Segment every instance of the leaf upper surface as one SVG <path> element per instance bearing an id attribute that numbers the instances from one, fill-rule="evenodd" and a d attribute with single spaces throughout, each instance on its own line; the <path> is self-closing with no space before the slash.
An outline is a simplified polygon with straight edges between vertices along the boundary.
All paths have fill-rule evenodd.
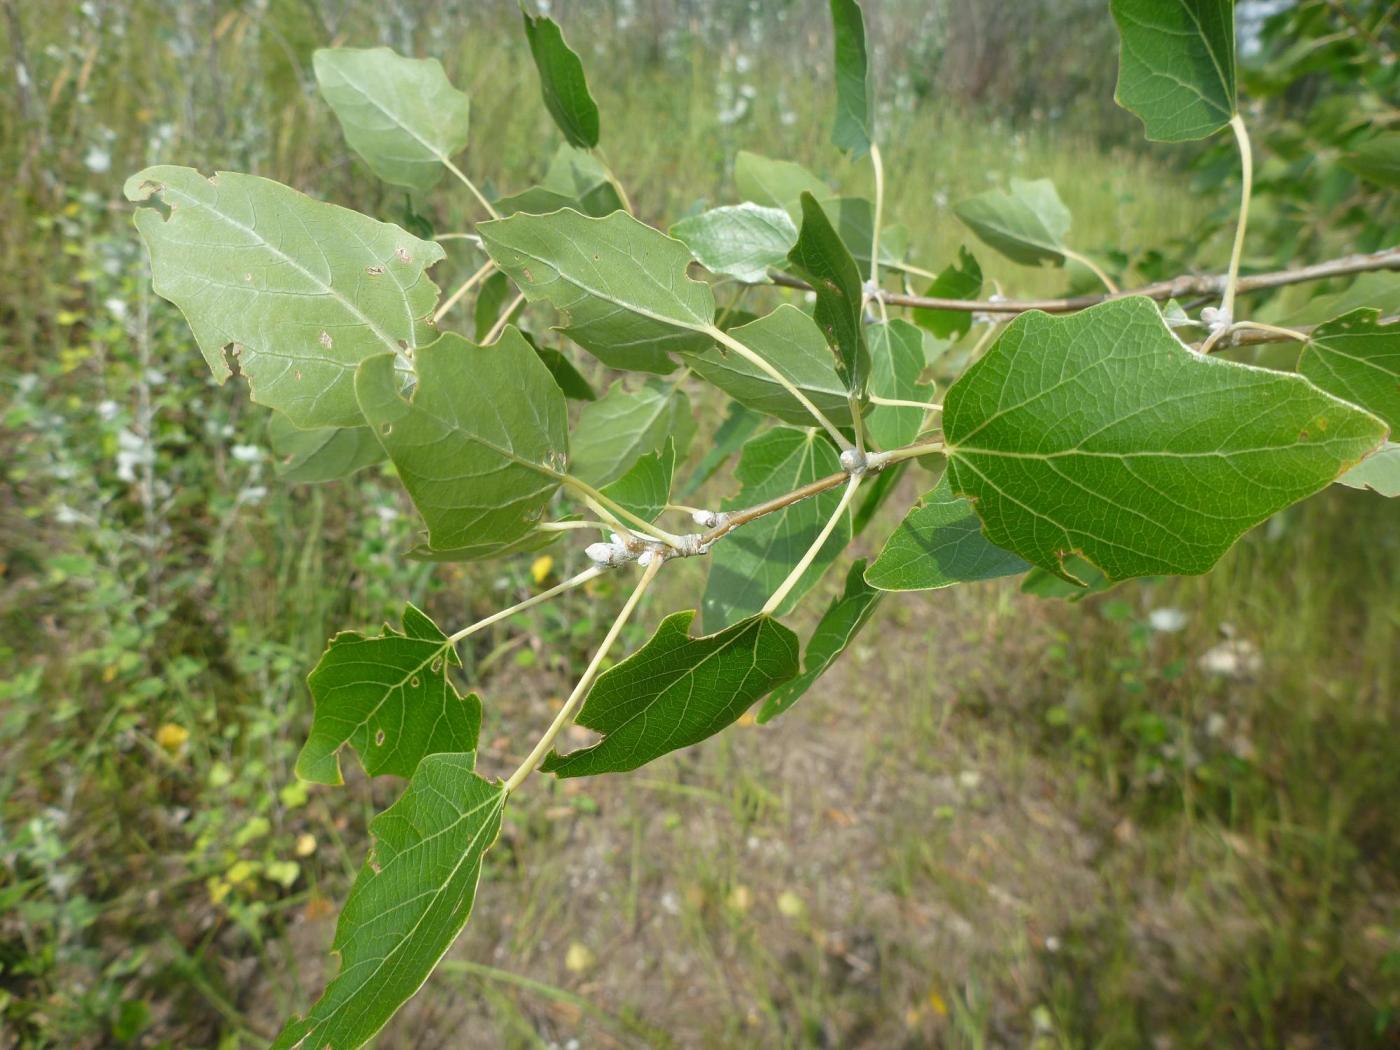
<path id="1" fill-rule="evenodd" d="M 1360 309 L 1315 328 L 1300 354 L 1298 371 L 1324 390 L 1370 411 L 1385 421 L 1393 433 L 1400 432 L 1400 322 L 1383 325 L 1379 323 L 1380 313 L 1377 309 Z"/>
<path id="2" fill-rule="evenodd" d="M 798 240 L 788 256 L 792 268 L 812 285 L 816 298 L 814 317 L 833 355 L 837 372 L 849 391 L 858 397 L 863 396 L 870 369 L 870 359 L 861 318 L 862 283 L 857 264 L 821 206 L 811 194 L 804 192 L 801 197 L 803 219 Z"/>
<path id="3" fill-rule="evenodd" d="M 983 281 L 982 271 L 975 257 L 964 247 L 960 245 L 958 261 L 945 267 L 925 291 L 925 296 L 937 298 L 974 299 L 980 294 Z M 915 309 L 912 314 L 915 323 L 942 339 L 965 335 L 971 326 L 972 313 L 964 310 Z"/>
<path id="4" fill-rule="evenodd" d="M 855 0 L 831 0 L 830 4 L 833 24 L 837 106 L 832 135 L 833 144 L 857 159 L 869 152 L 872 139 L 873 106 L 869 88 L 869 76 L 865 29 L 861 7 Z"/>
<path id="5" fill-rule="evenodd" d="M 923 334 L 917 327 L 901 319 L 870 325 L 868 338 L 872 361 L 870 393 L 888 398 L 910 401 L 928 401 L 933 388 L 917 383 L 924 366 Z M 890 449 L 911 443 L 919 434 L 928 414 L 918 408 L 872 404 L 864 412 L 867 433 L 881 449 Z"/>
<path id="6" fill-rule="evenodd" d="M 1111 0 L 1111 10 L 1122 40 L 1116 101 L 1142 119 L 1149 140 L 1177 142 L 1203 138 L 1226 126 L 1236 112 L 1234 0 Z"/>
<path id="7" fill-rule="evenodd" d="M 548 17 L 530 15 L 522 9 L 525 33 L 540 78 L 542 94 L 546 107 L 571 146 L 588 149 L 598 146 L 600 121 L 598 108 L 589 91 L 580 58 L 567 44 L 558 25 Z"/>

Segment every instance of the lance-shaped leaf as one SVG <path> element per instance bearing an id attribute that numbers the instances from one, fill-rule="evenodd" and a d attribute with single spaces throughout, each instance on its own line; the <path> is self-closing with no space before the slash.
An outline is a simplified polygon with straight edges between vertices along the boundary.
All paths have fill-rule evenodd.
<path id="1" fill-rule="evenodd" d="M 988 541 L 970 502 L 954 495 L 947 473 L 936 487 L 921 498 L 890 537 L 876 561 L 866 570 L 865 579 L 871 585 L 883 591 L 901 591 L 939 589 L 961 583 L 992 579 L 1021 573 L 1030 568 L 1026 561 Z"/>
<path id="2" fill-rule="evenodd" d="M 645 454 L 661 450 L 668 436 L 675 436 L 678 454 L 683 454 L 694 426 L 687 397 L 678 388 L 655 381 L 635 391 L 626 390 L 620 382 L 614 383 L 603 397 L 584 406 L 572 435 L 572 456 L 571 471 L 577 478 L 595 486 L 606 485 L 621 477 Z"/>
<path id="3" fill-rule="evenodd" d="M 1338 478 L 1338 483 L 1357 489 L 1369 489 L 1387 498 L 1400 497 L 1400 444 L 1387 442 L 1384 446 L 1365 458 L 1362 462 Z"/>
<path id="4" fill-rule="evenodd" d="M 515 291 L 506 275 L 498 270 L 491 274 L 482 282 L 473 307 L 473 320 L 474 338 L 479 343 L 483 343 L 487 336 L 499 321 L 508 304 L 515 298 Z M 511 320 L 515 318 L 523 308 L 523 303 L 512 311 Z"/>
<path id="5" fill-rule="evenodd" d="M 1380 311 L 1362 308 L 1316 328 L 1299 356 L 1298 371 L 1324 390 L 1370 411 L 1385 421 L 1394 433 L 1400 432 L 1400 322 L 1383 325 L 1379 323 Z"/>
<path id="6" fill-rule="evenodd" d="M 448 680 L 448 667 L 461 664 L 454 649 L 433 621 L 410 603 L 405 606 L 400 631 L 386 624 L 379 637 L 367 637 L 356 632 L 343 632 L 334 637 L 307 680 L 315 704 L 312 728 L 295 766 L 299 778 L 323 784 L 342 784 L 339 751 L 347 744 L 355 749 L 366 772 L 373 776 L 388 774 L 409 778 L 426 755 L 446 752 L 467 753 L 476 751 L 482 705 L 475 693 L 462 697 Z"/>
<path id="7" fill-rule="evenodd" d="M 579 56 L 568 46 L 558 25 L 546 16 L 531 16 L 522 8 L 524 27 L 530 50 L 539 74 L 543 99 L 548 110 L 571 146 L 590 150 L 598 145 L 600 127 L 599 111 L 589 91 Z"/>
<path id="8" fill-rule="evenodd" d="M 1386 432 L 1380 419 L 1320 391 L 1304 378 L 1195 354 L 1171 334 L 1154 302 L 1130 296 L 1061 319 L 1033 311 L 1015 320 L 988 353 L 964 374 L 945 397 L 944 426 L 952 491 L 973 499 L 988 540 L 1052 572 L 1071 578 L 1063 560 L 1076 551 L 1114 580 L 1161 573 L 1198 574 L 1208 570 L 1240 535 L 1282 508 L 1324 487 L 1379 444 Z"/>
<path id="9" fill-rule="evenodd" d="M 1234 0 L 1111 0 L 1111 10 L 1122 40 L 1116 101 L 1142 119 L 1148 139 L 1177 142 L 1203 138 L 1226 126 L 1236 112 Z"/>
<path id="10" fill-rule="evenodd" d="M 882 592 L 868 585 L 864 580 L 865 560 L 857 560 L 848 572 L 843 591 L 827 608 L 807 644 L 802 674 L 773 690 L 764 703 L 756 720 L 761 724 L 767 723 L 793 706 L 828 669 L 848 646 L 876 609 Z"/>
<path id="11" fill-rule="evenodd" d="M 857 160 L 868 152 L 872 143 L 873 109 L 870 91 L 865 29 L 861 7 L 855 0 L 830 0 L 833 25 L 837 104 L 831 142 Z"/>
<path id="12" fill-rule="evenodd" d="M 431 189 L 440 179 L 452 157 L 464 149 L 468 141 L 469 99 L 452 86 L 438 60 L 405 58 L 386 47 L 367 49 L 338 48 L 317 50 L 312 58 L 319 89 L 338 117 L 348 142 L 381 180 L 421 193 Z"/>
<path id="13" fill-rule="evenodd" d="M 1046 262 L 1059 267 L 1065 260 L 1065 239 L 1072 217 L 1059 198 L 1052 181 L 1048 179 L 1029 181 L 1012 178 L 1010 193 L 997 190 L 990 190 L 954 205 L 955 214 L 984 242 L 1013 261 L 1030 267 Z"/>
<path id="14" fill-rule="evenodd" d="M 369 824 L 374 842 L 339 918 L 331 950 L 340 957 L 340 970 L 305 1016 L 288 1022 L 273 1045 L 274 1050 L 347 1050 L 365 1044 L 422 985 L 463 928 L 472 909 L 484 855 L 497 838 L 506 797 L 501 782 L 491 783 L 473 772 L 474 754 L 435 754 L 420 762 L 403 796 Z"/>
<path id="15" fill-rule="evenodd" d="M 406 397 L 388 355 L 368 359 L 359 369 L 355 388 L 365 417 L 379 437 L 428 528 L 430 548 L 437 550 L 481 549 L 483 558 L 531 533 L 546 503 L 558 488 L 568 455 L 567 410 L 561 391 L 532 348 L 516 330 L 508 327 L 497 343 L 483 349 L 450 332 L 415 355 L 416 387 Z"/>
<path id="16" fill-rule="evenodd" d="M 741 281 L 756 283 L 767 282 L 769 268 L 782 266 L 798 235 L 797 227 L 786 210 L 747 202 L 739 205 L 716 208 L 677 222 L 670 229 L 671 235 L 685 243 L 697 261 L 713 274 L 732 276 Z"/>
<path id="17" fill-rule="evenodd" d="M 563 332 L 610 367 L 664 373 L 675 367 L 667 352 L 699 349 L 706 346 L 716 304 L 708 286 L 685 275 L 691 257 L 685 245 L 619 211 L 599 220 L 567 209 L 547 216 L 521 214 L 477 225 L 489 253 L 531 301 L 546 300 L 569 316 Z"/>
<path id="18" fill-rule="evenodd" d="M 385 458 L 385 453 L 369 427 L 299 429 L 280 413 L 270 414 L 267 431 L 274 456 L 274 469 L 279 479 L 289 483 L 321 483 L 346 477 Z"/>
<path id="19" fill-rule="evenodd" d="M 813 543 L 840 503 L 840 491 L 832 489 L 751 521 L 716 544 L 709 555 L 710 569 L 702 605 L 706 627 L 719 629 L 759 611 Z M 724 501 L 723 510 L 743 509 L 777 497 L 841 470 L 838 452 L 825 436 L 817 431 L 780 427 L 760 435 L 744 446 L 734 472 L 742 487 L 738 495 Z M 791 610 L 819 579 L 849 541 L 851 530 L 849 511 L 845 512 L 815 559 L 777 611 L 780 616 Z"/>
<path id="20" fill-rule="evenodd" d="M 812 195 L 804 192 L 801 197 L 803 219 L 798 241 L 788 256 L 791 268 L 812 285 L 816 296 L 814 317 L 833 355 L 837 372 L 849 391 L 858 397 L 863 396 L 870 366 L 870 358 L 863 331 L 861 313 L 862 283 L 856 262 L 820 205 Z"/>
<path id="21" fill-rule="evenodd" d="M 853 420 L 845 385 L 837 374 L 829 348 L 812 318 L 791 304 L 782 304 L 768 315 L 733 329 L 728 333 L 766 361 L 797 388 L 837 426 L 850 426 Z M 802 426 L 811 425 L 812 414 L 779 382 L 745 358 L 714 343 L 702 352 L 687 354 L 685 360 L 697 374 L 726 392 L 739 403 L 787 422 Z"/>
<path id="22" fill-rule="evenodd" d="M 151 255 L 153 288 L 182 311 L 216 380 L 222 382 L 232 374 L 231 361 L 248 380 L 253 400 L 282 412 L 299 428 L 362 425 L 353 390 L 354 369 L 365 357 L 390 352 L 407 368 L 404 352 L 437 337 L 429 322 L 439 293 L 424 271 L 445 255 L 440 245 L 420 240 L 396 226 L 307 197 L 271 180 L 226 171 L 208 179 L 189 167 L 157 166 L 135 175 L 125 184 L 126 197 L 135 203 L 157 202 L 169 210 L 165 219 L 157 207 L 138 208 L 135 221 Z"/>
<path id="23" fill-rule="evenodd" d="M 563 778 L 633 770 L 665 754 L 702 741 L 732 724 L 757 700 L 797 673 L 799 646 L 795 634 L 768 615 L 753 616 L 715 634 L 692 639 L 688 631 L 696 612 L 689 610 L 669 615 L 642 648 L 601 675 L 591 690 L 575 721 L 604 735 L 598 743 L 564 755 L 552 752 L 540 767 Z"/>
<path id="24" fill-rule="evenodd" d="M 605 495 L 628 510 L 648 521 L 653 521 L 662 513 L 669 501 L 676 463 L 676 451 L 674 438 L 667 436 L 662 450 L 642 455 L 622 476 L 602 490 Z"/>
<path id="25" fill-rule="evenodd" d="M 958 262 L 945 267 L 924 292 L 927 297 L 949 299 L 976 299 L 980 293 L 983 281 L 982 271 L 975 257 L 964 247 L 960 246 Z M 972 311 L 959 310 L 916 309 L 911 313 L 916 324 L 942 339 L 965 335 L 971 327 Z"/>
<path id="26" fill-rule="evenodd" d="M 759 205 L 784 209 L 795 219 L 800 218 L 801 211 L 800 197 L 806 192 L 821 200 L 834 196 L 831 188 L 806 168 L 793 162 L 775 159 L 746 151 L 740 151 L 736 154 L 734 171 L 736 187 L 742 197 Z"/>
<path id="27" fill-rule="evenodd" d="M 923 333 L 907 321 L 896 319 L 870 326 L 869 343 L 872 361 L 870 392 L 881 397 L 909 401 L 928 401 L 933 387 L 917 383 L 924 367 Z M 864 412 L 867 433 L 880 448 L 890 449 L 911 443 L 920 432 L 929 413 L 918 408 L 872 404 Z"/>

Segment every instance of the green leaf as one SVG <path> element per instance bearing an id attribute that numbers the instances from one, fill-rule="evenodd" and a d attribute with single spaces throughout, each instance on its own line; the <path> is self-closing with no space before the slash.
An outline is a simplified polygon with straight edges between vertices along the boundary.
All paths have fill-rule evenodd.
<path id="1" fill-rule="evenodd" d="M 949 478 L 946 473 L 936 487 L 922 497 L 889 538 L 879 556 L 865 573 L 866 582 L 883 591 L 932 590 L 967 582 L 986 580 L 1023 573 L 1031 567 L 1021 558 L 988 542 L 970 502 L 953 494 Z"/>
<path id="2" fill-rule="evenodd" d="M 554 348 L 540 346 L 530 333 L 522 332 L 553 377 L 565 397 L 571 400 L 588 401 L 595 401 L 597 396 L 591 385 L 565 354 Z"/>
<path id="3" fill-rule="evenodd" d="M 675 440 L 667 435 L 662 451 L 643 454 L 619 479 L 601 489 L 605 495 L 628 510 L 648 521 L 654 521 L 662 512 L 669 501 L 676 462 Z"/>
<path id="4" fill-rule="evenodd" d="M 739 528 L 715 545 L 709 557 L 711 564 L 702 606 L 706 625 L 716 630 L 759 611 L 807 551 L 839 505 L 841 492 L 833 489 L 757 519 Z M 840 471 L 837 449 L 818 431 L 776 427 L 745 444 L 734 472 L 742 487 L 737 496 L 723 501 L 722 510 L 742 509 L 785 494 L 801 486 Z M 814 561 L 777 611 L 780 616 L 794 608 L 802 596 L 815 584 L 849 541 L 852 528 L 847 510 Z"/>
<path id="5" fill-rule="evenodd" d="M 1359 309 L 1316 328 L 1300 354 L 1298 371 L 1324 390 L 1370 411 L 1385 421 L 1393 433 L 1400 432 L 1400 323 L 1379 324 L 1380 312 L 1375 309 Z"/>
<path id="6" fill-rule="evenodd" d="M 513 196 L 500 198 L 496 202 L 497 210 L 506 215 L 514 213 L 545 214 L 567 207 L 593 217 L 602 217 L 625 208 L 609 171 L 593 154 L 565 143 L 560 145 L 553 156 L 543 183 Z"/>
<path id="7" fill-rule="evenodd" d="M 565 755 L 549 754 L 540 769 L 563 778 L 633 770 L 664 754 L 687 747 L 716 734 L 737 720 L 755 701 L 797 673 L 799 645 L 794 633 L 767 615 L 753 616 L 715 634 L 691 639 L 688 631 L 696 612 L 689 610 L 669 615 L 644 646 L 598 678 L 578 714 L 577 723 L 604 735 L 600 742 Z"/>
<path id="8" fill-rule="evenodd" d="M 685 245 L 619 211 L 599 220 L 566 210 L 546 216 L 521 215 L 477 225 L 490 255 L 532 302 L 544 299 L 569 316 L 563 332 L 610 367 L 664 373 L 675 367 L 667 352 L 700 349 L 708 345 L 715 304 L 709 286 L 685 275 L 691 257 Z"/>
<path id="9" fill-rule="evenodd" d="M 1400 444 L 1388 442 L 1338 479 L 1338 483 L 1357 489 L 1370 489 L 1387 498 L 1400 497 Z"/>
<path id="10" fill-rule="evenodd" d="M 922 332 L 907 321 L 897 319 L 871 325 L 868 338 L 872 362 L 870 389 L 874 395 L 901 400 L 928 401 L 933 391 L 930 386 L 917 383 L 924 366 Z M 929 414 L 916 408 L 871 404 L 864 413 L 867 434 L 881 448 L 890 449 L 911 443 L 920 432 Z"/>
<path id="11" fill-rule="evenodd" d="M 729 334 L 764 359 L 795 386 L 837 426 L 850 426 L 853 420 L 845 385 L 837 374 L 829 348 L 813 319 L 791 304 L 781 304 L 770 314 L 731 330 Z M 743 405 L 799 426 L 811 425 L 812 414 L 783 386 L 748 360 L 713 343 L 704 352 L 687 354 L 685 359 L 694 372 L 721 389 Z"/>
<path id="12" fill-rule="evenodd" d="M 1061 318 L 1037 312 L 1022 314 L 947 393 L 943 418 L 953 492 L 973 499 L 988 540 L 1049 571 L 1070 578 L 1062 559 L 1076 551 L 1114 580 L 1158 573 L 1199 574 L 1209 569 L 1240 535 L 1284 507 L 1320 489 L 1357 462 L 1384 438 L 1382 421 L 1318 390 L 1303 378 L 1195 354 L 1172 336 L 1154 302 L 1131 296 Z"/>
<path id="13" fill-rule="evenodd" d="M 869 152 L 873 137 L 873 107 L 870 91 L 865 29 L 861 7 L 855 0 L 832 0 L 830 5 L 833 22 L 837 104 L 832 139 L 834 145 L 857 159 Z"/>
<path id="14" fill-rule="evenodd" d="M 409 778 L 425 755 L 447 752 L 468 753 L 476 751 L 482 706 L 476 693 L 463 697 L 448 680 L 448 667 L 461 665 L 454 648 L 433 621 L 411 604 L 405 604 L 400 632 L 386 624 L 379 638 L 346 631 L 335 636 L 307 680 L 315 704 L 312 728 L 297 760 L 296 771 L 301 779 L 332 785 L 343 783 L 338 753 L 346 744 L 356 749 L 365 770 L 371 776 L 389 774 Z"/>
<path id="15" fill-rule="evenodd" d="M 1387 188 L 1400 188 L 1400 132 L 1392 131 L 1382 133 L 1360 144 L 1340 159 L 1341 165 L 1371 184 Z"/>
<path id="16" fill-rule="evenodd" d="M 740 403 L 731 401 L 727 408 L 725 417 L 708 441 L 707 451 L 680 490 L 680 499 L 687 499 L 702 485 L 732 456 L 739 450 L 764 421 L 763 417 Z"/>
<path id="17" fill-rule="evenodd" d="M 507 542 L 492 541 L 480 543 L 469 543 L 461 547 L 440 549 L 434 548 L 430 545 L 419 545 L 409 550 L 406 556 L 413 560 L 427 562 L 461 562 L 488 559 L 502 558 L 517 554 L 537 551 L 558 542 L 563 534 L 558 531 L 536 531 L 529 532 L 515 540 Z"/>
<path id="18" fill-rule="evenodd" d="M 1315 297 L 1299 309 L 1287 315 L 1276 323 L 1295 328 L 1326 323 L 1359 308 L 1377 308 L 1387 315 L 1400 312 L 1400 273 L 1390 272 L 1362 273 L 1344 291 Z"/>
<path id="19" fill-rule="evenodd" d="M 469 99 L 452 86 L 438 60 L 404 58 L 385 46 L 371 49 L 317 49 L 312 60 L 319 89 L 341 123 L 347 141 L 381 180 L 422 193 L 437 185 L 452 157 L 467 147 L 469 123 Z"/>
<path id="20" fill-rule="evenodd" d="M 812 195 L 804 192 L 801 197 L 803 219 L 798 241 L 788 256 L 792 269 L 812 285 L 816 298 L 814 318 L 833 354 L 837 373 L 849 391 L 858 397 L 863 397 L 870 366 L 870 358 L 863 331 L 861 311 L 862 283 L 856 263 L 820 205 Z"/>
<path id="21" fill-rule="evenodd" d="M 579 479 L 595 486 L 603 486 L 621 477 L 646 453 L 661 450 L 668 436 L 684 434 L 688 426 L 693 428 L 688 399 L 674 386 L 655 382 L 634 391 L 627 391 L 620 381 L 614 383 L 603 397 L 583 407 L 573 433 L 571 473 Z M 677 442 L 679 454 L 688 442 L 686 438 Z"/>
<path id="22" fill-rule="evenodd" d="M 289 1021 L 273 1045 L 274 1050 L 345 1050 L 365 1044 L 422 985 L 467 922 L 474 901 L 483 856 L 497 838 L 506 797 L 502 783 L 490 783 L 473 772 L 474 754 L 435 754 L 420 762 L 402 798 L 370 823 L 374 842 L 339 919 L 332 949 L 340 958 L 340 970 L 305 1017 Z"/>
<path id="23" fill-rule="evenodd" d="M 548 110 L 571 146 L 590 150 L 598 145 L 600 128 L 599 111 L 589 91 L 579 56 L 567 44 L 558 25 L 546 16 L 530 16 L 522 7 L 525 32 L 533 58 L 539 74 L 543 99 Z"/>
<path id="24" fill-rule="evenodd" d="M 1111 10 L 1122 41 L 1115 101 L 1141 118 L 1149 140 L 1176 142 L 1205 138 L 1227 125 L 1237 111 L 1236 92 L 1234 0 L 1111 0 Z"/>
<path id="25" fill-rule="evenodd" d="M 1059 575 L 1035 566 L 1026 574 L 1020 589 L 1023 593 L 1046 599 L 1062 599 L 1077 603 L 1091 596 L 1103 593 L 1111 589 L 1114 584 L 1096 566 L 1077 556 L 1072 555 L 1064 559 L 1064 566 L 1077 582 L 1070 582 Z"/>
<path id="26" fill-rule="evenodd" d="M 482 281 L 473 310 L 474 339 L 481 344 L 487 335 L 496 324 L 506 306 L 514 296 L 513 286 L 505 274 L 498 270 Z M 519 307 L 513 314 L 512 320 L 520 311 Z"/>
<path id="27" fill-rule="evenodd" d="M 845 650 L 873 613 L 881 597 L 881 592 L 867 585 L 864 579 L 865 560 L 858 560 L 850 567 L 842 594 L 835 599 L 823 614 L 807 644 L 803 671 L 797 678 L 780 686 L 768 696 L 756 719 L 761 724 L 765 724 L 792 707 Z"/>
<path id="28" fill-rule="evenodd" d="M 834 197 L 818 200 L 822 208 L 852 255 L 862 280 L 869 280 L 871 271 L 870 263 L 873 240 L 873 203 L 867 199 L 858 197 Z M 908 231 L 901 224 L 882 228 L 880 260 L 882 266 L 898 266 L 902 260 Z"/>
<path id="29" fill-rule="evenodd" d="M 269 418 L 267 432 L 274 456 L 274 468 L 279 479 L 288 483 L 317 483 L 337 480 L 383 460 L 385 453 L 369 427 L 298 429 L 282 413 L 272 412 Z"/>
<path id="30" fill-rule="evenodd" d="M 807 169 L 793 162 L 773 159 L 746 151 L 740 151 L 735 157 L 735 182 L 741 196 L 759 205 L 784 209 L 795 219 L 801 216 L 800 199 L 803 193 L 809 193 L 820 200 L 833 197 L 832 189 Z"/>
<path id="31" fill-rule="evenodd" d="M 138 208 L 135 221 L 150 253 L 154 289 L 182 311 L 216 380 L 226 381 L 234 363 L 248 380 L 253 400 L 285 414 L 293 424 L 304 429 L 363 425 L 353 390 L 354 369 L 366 357 L 391 351 L 406 369 L 406 353 L 437 337 L 429 321 L 439 293 L 424 271 L 445 256 L 441 246 L 347 209 L 314 200 L 274 181 L 225 171 L 210 179 L 189 168 L 157 165 L 133 176 L 125 185 L 126 198 L 139 204 L 160 203 L 169 211 L 166 219 L 156 206 Z"/>
<path id="32" fill-rule="evenodd" d="M 782 266 L 798 234 L 796 225 L 785 210 L 748 203 L 716 208 L 677 222 L 670 228 L 670 234 L 687 245 L 697 262 L 714 274 L 732 276 L 741 281 L 756 283 L 768 282 L 768 269 Z"/>
<path id="33" fill-rule="evenodd" d="M 954 213 L 986 244 L 1013 261 L 1026 266 L 1036 266 L 1044 262 L 1060 267 L 1064 262 L 1064 239 L 1070 227 L 1071 216 L 1059 198 L 1052 181 L 1048 179 L 1029 181 L 1012 178 L 1010 193 L 997 190 L 990 190 L 954 205 Z"/>
<path id="34" fill-rule="evenodd" d="M 568 453 L 567 411 L 561 391 L 532 348 L 514 328 L 508 328 L 493 346 L 481 348 L 450 332 L 415 356 L 416 388 L 405 398 L 389 355 L 368 359 L 359 369 L 355 386 L 362 410 L 384 446 L 428 528 L 430 547 L 435 550 L 477 550 L 479 557 L 495 556 L 502 548 L 531 533 L 544 508 L 559 486 Z"/>
<path id="35" fill-rule="evenodd" d="M 960 246 L 958 262 L 945 267 L 924 292 L 925 297 L 972 300 L 980 296 L 983 280 L 981 268 L 974 256 L 964 247 Z M 964 336 L 970 329 L 972 315 L 970 311 L 955 310 L 915 309 L 912 314 L 915 323 L 942 339 Z"/>

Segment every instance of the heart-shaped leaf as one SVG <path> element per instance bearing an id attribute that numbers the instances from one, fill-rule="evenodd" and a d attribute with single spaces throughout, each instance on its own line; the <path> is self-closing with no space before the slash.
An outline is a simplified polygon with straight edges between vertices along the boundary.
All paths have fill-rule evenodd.
<path id="1" fill-rule="evenodd" d="M 1122 40 L 1116 101 L 1142 119 L 1149 140 L 1176 142 L 1205 138 L 1228 124 L 1236 112 L 1234 0 L 1111 0 L 1111 10 Z"/>
<path id="2" fill-rule="evenodd" d="M 1058 267 L 1065 262 L 1064 239 L 1070 227 L 1071 216 L 1059 198 L 1053 183 L 1047 179 L 1029 181 L 1012 178 L 1010 193 L 992 189 L 955 205 L 954 212 L 984 242 L 1013 261 L 1028 266 L 1036 266 L 1045 261 Z"/>
<path id="3" fill-rule="evenodd" d="M 1298 371 L 1324 390 L 1370 411 L 1385 421 L 1393 433 L 1400 432 L 1400 322 L 1383 325 L 1379 323 L 1380 313 L 1374 309 L 1362 309 L 1347 314 L 1316 328 L 1300 354 Z"/>

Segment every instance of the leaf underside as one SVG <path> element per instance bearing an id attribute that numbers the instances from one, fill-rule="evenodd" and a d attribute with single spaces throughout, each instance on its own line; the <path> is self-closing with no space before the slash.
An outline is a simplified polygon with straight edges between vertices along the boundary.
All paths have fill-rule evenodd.
<path id="1" fill-rule="evenodd" d="M 274 458 L 274 469 L 279 479 L 288 483 L 321 483 L 346 477 L 385 458 L 385 453 L 373 433 L 367 426 L 318 428 L 309 430 L 299 429 L 280 413 L 274 412 L 270 415 L 267 431 Z"/>

